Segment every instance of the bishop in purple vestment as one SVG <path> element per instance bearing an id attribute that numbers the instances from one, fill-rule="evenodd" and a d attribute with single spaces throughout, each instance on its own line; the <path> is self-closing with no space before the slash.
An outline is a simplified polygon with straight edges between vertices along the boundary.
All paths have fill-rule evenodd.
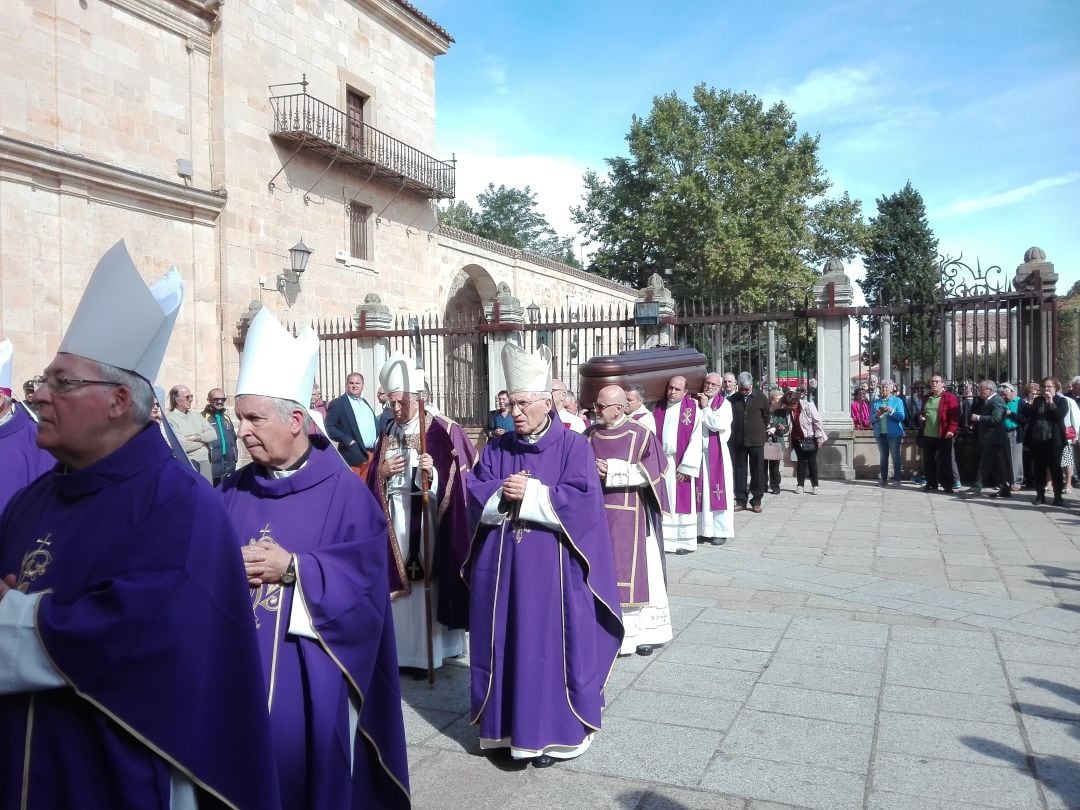
<path id="1" fill-rule="evenodd" d="M 617 384 L 600 389 L 595 405 L 597 420 L 585 433 L 596 456 L 612 543 L 625 634 L 620 653 L 652 654 L 653 648 L 671 640 L 672 634 L 663 560 L 662 516 L 668 507 L 663 475 L 667 462 L 656 436 L 647 428 L 626 415 L 629 406 L 625 392 Z"/>
<path id="2" fill-rule="evenodd" d="M 24 406 L 15 402 L 7 395 L 0 393 L 0 513 L 14 494 L 42 474 L 50 470 L 55 463 L 55 459 L 36 445 L 37 423 L 29 414 Z"/>
<path id="3" fill-rule="evenodd" d="M 470 647 L 473 723 L 478 724 L 482 749 L 509 748 L 513 758 L 532 759 L 538 768 L 583 753 L 600 727 L 604 687 L 623 637 L 610 539 L 594 457 L 586 439 L 551 418 L 550 370 L 541 369 L 540 378 L 527 385 L 513 384 L 524 375 L 507 372 L 515 430 L 489 443 L 467 478 L 470 520 L 475 532 L 463 573 L 470 590 Z M 512 344 L 504 350 L 503 363 L 507 366 L 507 351 L 526 354 Z"/>
<path id="4" fill-rule="evenodd" d="M 267 685 L 266 696 L 283 808 L 338 810 L 369 808 L 407 808 L 410 804 L 399 682 L 386 569 L 386 521 L 372 495 L 322 436 L 310 436 L 307 413 L 296 401 L 248 394 L 236 396 L 239 435 L 254 462 L 223 481 L 221 495 L 242 547 L 251 594 L 249 620 L 256 628 Z"/>
<path id="5" fill-rule="evenodd" d="M 236 542 L 227 517 L 213 491 L 174 462 L 155 425 L 145 428 L 152 400 L 150 385 L 130 374 L 126 384 L 76 385 L 72 381 L 115 379 L 119 371 L 74 355 L 58 354 L 36 396 L 42 420 L 39 439 L 62 463 L 15 496 L 0 521 L 0 575 L 14 575 L 16 591 L 0 583 L 0 766 L 0 808 L 169 810 L 211 800 L 228 807 L 278 807 L 268 721 L 257 687 L 263 681 L 239 559 L 226 550 Z"/>

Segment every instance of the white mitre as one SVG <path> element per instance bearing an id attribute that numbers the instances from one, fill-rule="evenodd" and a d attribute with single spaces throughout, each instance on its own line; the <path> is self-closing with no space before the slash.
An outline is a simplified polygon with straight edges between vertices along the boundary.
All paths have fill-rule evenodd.
<path id="1" fill-rule="evenodd" d="M 307 326 L 296 338 L 285 329 L 265 306 L 252 319 L 247 331 L 235 393 L 236 396 L 251 395 L 265 396 L 297 402 L 305 411 L 309 404 L 318 360 L 319 340 L 314 330 Z"/>
<path id="2" fill-rule="evenodd" d="M 425 392 L 425 378 L 424 371 L 416 368 L 413 360 L 404 355 L 394 354 L 387 359 L 379 373 L 379 383 L 386 394 L 401 392 L 419 394 Z"/>
<path id="3" fill-rule="evenodd" d="M 58 350 L 133 372 L 152 384 L 158 374 L 183 298 L 183 285 L 178 272 L 174 267 L 150 287 L 145 285 L 122 240 L 106 252 L 93 271 Z"/>
<path id="4" fill-rule="evenodd" d="M 551 350 L 543 344 L 536 353 L 530 353 L 513 343 L 509 342 L 504 346 L 501 356 L 501 360 L 506 381 L 506 390 L 511 393 L 522 392 L 542 393 L 550 397 L 552 376 L 551 367 Z"/>
<path id="5" fill-rule="evenodd" d="M 0 342 L 0 388 L 6 389 L 10 393 L 12 386 L 13 345 L 10 340 L 6 339 Z"/>

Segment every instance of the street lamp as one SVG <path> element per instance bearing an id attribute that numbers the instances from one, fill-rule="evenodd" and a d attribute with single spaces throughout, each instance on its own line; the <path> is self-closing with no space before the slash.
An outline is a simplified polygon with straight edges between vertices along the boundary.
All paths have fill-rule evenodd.
<path id="1" fill-rule="evenodd" d="M 290 258 L 290 268 L 286 269 L 278 277 L 278 290 L 285 293 L 289 285 L 299 287 L 300 276 L 305 272 L 309 259 L 313 251 L 305 245 L 302 239 L 289 250 Z"/>
<path id="2" fill-rule="evenodd" d="M 538 322 L 540 313 L 540 307 L 534 302 L 527 307 L 528 318 L 530 323 L 534 324 Z"/>

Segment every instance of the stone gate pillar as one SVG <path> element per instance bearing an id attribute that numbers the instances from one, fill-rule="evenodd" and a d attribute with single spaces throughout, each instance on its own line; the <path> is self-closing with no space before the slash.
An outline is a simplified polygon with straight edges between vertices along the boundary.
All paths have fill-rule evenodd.
<path id="1" fill-rule="evenodd" d="M 363 396 L 372 406 L 377 415 L 382 410 L 377 399 L 377 392 L 379 385 L 379 373 L 391 353 L 391 349 L 389 337 L 370 333 L 389 332 L 393 327 L 393 320 L 388 306 L 383 304 L 379 295 L 375 293 L 370 293 L 365 296 L 364 302 L 356 307 L 355 320 L 359 329 L 366 333 L 357 340 L 357 356 L 353 360 L 352 368 L 364 375 L 365 384 Z"/>
<path id="2" fill-rule="evenodd" d="M 880 343 L 879 380 L 893 379 L 892 364 L 892 348 L 891 344 L 892 330 L 892 317 L 887 315 L 882 317 L 880 324 Z"/>
<path id="3" fill-rule="evenodd" d="M 763 387 L 766 394 L 773 388 L 779 386 L 779 381 L 776 357 L 776 322 L 769 322 L 767 325 L 767 362 L 768 368 Z"/>
<path id="4" fill-rule="evenodd" d="M 840 260 L 832 258 L 824 266 L 822 275 L 814 286 L 813 291 L 816 307 L 825 313 L 816 315 L 817 359 L 817 405 L 829 440 L 818 453 L 819 477 L 835 479 L 853 479 L 855 475 L 853 462 L 854 450 L 854 432 L 850 414 L 851 383 L 850 376 L 851 332 L 850 316 L 845 313 L 830 314 L 829 310 L 851 306 L 853 301 L 853 288 Z"/>
<path id="5" fill-rule="evenodd" d="M 1038 302 L 1044 305 L 1054 300 L 1056 296 L 1056 284 L 1058 277 L 1052 262 L 1047 261 L 1045 252 L 1040 247 L 1031 247 L 1025 253 L 1023 263 L 1017 267 L 1013 283 L 1014 288 L 1019 291 L 1031 291 L 1036 293 Z M 1056 373 L 1053 351 L 1056 325 L 1053 311 L 1046 309 L 1033 316 L 1031 327 L 1031 352 L 1029 378 L 1037 380 Z"/>
<path id="6" fill-rule="evenodd" d="M 658 324 L 638 325 L 637 330 L 637 348 L 643 349 L 674 345 L 674 299 L 670 290 L 666 287 L 660 274 L 654 273 L 650 278 L 649 285 L 638 291 L 635 307 L 635 321 L 640 311 L 643 315 L 646 308 L 640 305 L 650 305 L 655 303 L 659 320 Z"/>
<path id="7" fill-rule="evenodd" d="M 512 295 L 509 285 L 501 281 L 497 286 L 497 293 L 485 306 L 485 316 L 492 329 L 488 332 L 487 349 L 488 384 L 488 406 L 493 409 L 497 393 L 506 388 L 506 381 L 501 361 L 502 350 L 509 340 L 523 346 L 521 328 L 525 321 L 525 312 L 518 299 Z"/>

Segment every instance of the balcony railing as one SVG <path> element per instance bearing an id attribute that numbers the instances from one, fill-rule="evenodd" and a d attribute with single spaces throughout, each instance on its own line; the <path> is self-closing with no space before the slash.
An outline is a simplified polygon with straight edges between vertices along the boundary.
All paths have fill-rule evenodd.
<path id="1" fill-rule="evenodd" d="M 440 161 L 304 92 L 304 93 L 270 97 L 274 117 L 271 135 L 284 140 L 299 141 L 314 150 L 335 158 L 339 161 L 369 167 L 375 176 L 402 183 L 407 188 L 431 198 L 453 198 L 455 194 L 455 165 L 451 162 Z"/>

